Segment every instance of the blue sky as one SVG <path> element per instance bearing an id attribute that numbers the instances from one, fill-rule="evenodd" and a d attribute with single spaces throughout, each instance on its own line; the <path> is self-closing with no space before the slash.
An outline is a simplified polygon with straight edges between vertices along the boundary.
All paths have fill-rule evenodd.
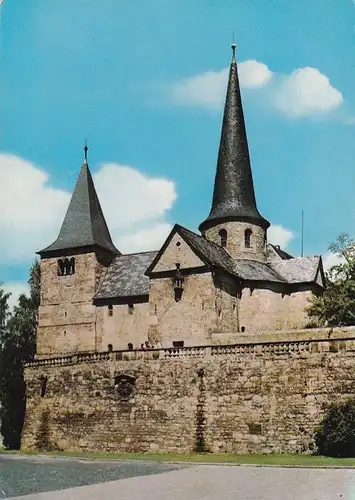
<path id="1" fill-rule="evenodd" d="M 224 98 L 223 71 L 229 64 L 231 55 L 230 44 L 234 29 L 239 63 L 254 61 L 253 74 L 266 66 L 272 78 L 261 84 L 244 84 L 242 92 L 259 211 L 272 223 L 293 234 L 283 239 L 289 251 L 299 255 L 301 210 L 305 211 L 305 254 L 325 253 L 330 242 L 343 230 L 355 236 L 355 95 L 354 91 L 355 59 L 354 39 L 355 7 L 352 0 L 264 0 L 225 0 L 219 2 L 182 0 L 103 0 L 4 0 L 1 11 L 0 34 L 0 167 L 3 180 L 3 197 L 1 225 L 6 239 L 0 247 L 0 281 L 25 281 L 35 250 L 52 242 L 57 233 L 82 162 L 84 137 L 88 137 L 90 166 L 97 179 L 99 195 L 117 244 L 121 242 L 125 251 L 141 249 L 131 243 L 143 238 L 155 247 L 173 222 L 177 222 L 194 230 L 207 215 L 210 208 L 223 109 L 218 99 L 211 104 L 211 90 Z M 127 219 L 127 196 L 144 216 Z M 196 100 L 196 79 L 200 74 L 201 96 Z M 160 236 L 149 239 L 150 227 Z M 105 189 L 109 189 L 108 201 L 104 202 Z M 298 81 L 302 87 L 301 93 L 295 88 Z M 141 187 L 135 192 L 136 180 Z"/>

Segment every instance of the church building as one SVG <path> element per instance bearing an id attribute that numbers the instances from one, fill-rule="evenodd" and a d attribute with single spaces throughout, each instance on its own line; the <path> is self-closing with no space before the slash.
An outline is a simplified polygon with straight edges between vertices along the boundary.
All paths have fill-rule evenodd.
<path id="1" fill-rule="evenodd" d="M 114 245 L 99 202 L 87 161 L 87 152 L 62 226 L 55 242 L 38 252 L 41 258 L 41 293 L 37 337 L 37 360 L 66 353 L 102 352 L 150 347 L 181 347 L 236 343 L 246 336 L 255 336 L 259 341 L 264 333 L 305 328 L 308 321 L 306 309 L 313 294 L 321 294 L 325 286 L 321 256 L 295 258 L 267 240 L 268 220 L 260 214 L 256 203 L 234 46 L 226 97 L 211 210 L 196 233 L 176 224 L 160 249 L 123 255 Z"/>

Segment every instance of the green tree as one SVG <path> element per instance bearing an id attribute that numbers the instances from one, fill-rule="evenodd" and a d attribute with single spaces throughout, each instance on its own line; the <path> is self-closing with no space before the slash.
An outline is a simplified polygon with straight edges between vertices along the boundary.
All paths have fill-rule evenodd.
<path id="1" fill-rule="evenodd" d="M 327 287 L 322 295 L 313 297 L 311 304 L 307 310 L 309 316 L 316 319 L 320 324 L 330 326 L 347 326 L 355 324 L 355 242 L 347 233 L 343 233 L 329 246 L 329 250 L 341 259 L 340 263 L 332 267 L 326 275 Z"/>
<path id="2" fill-rule="evenodd" d="M 26 401 L 25 397 L 24 364 L 32 360 L 35 353 L 35 339 L 40 292 L 40 265 L 35 261 L 30 270 L 30 277 L 28 282 L 30 286 L 30 293 L 28 297 L 22 294 L 19 298 L 18 303 L 10 317 L 6 318 L 0 345 L 0 372 L 1 432 L 3 436 L 5 448 L 16 449 L 20 448 L 21 435 L 24 419 Z"/>
<path id="3" fill-rule="evenodd" d="M 322 455 L 334 457 L 355 457 L 355 399 L 353 398 L 343 402 L 331 403 L 326 412 L 320 425 L 316 428 L 315 437 L 315 443 L 317 448 L 317 452 Z"/>

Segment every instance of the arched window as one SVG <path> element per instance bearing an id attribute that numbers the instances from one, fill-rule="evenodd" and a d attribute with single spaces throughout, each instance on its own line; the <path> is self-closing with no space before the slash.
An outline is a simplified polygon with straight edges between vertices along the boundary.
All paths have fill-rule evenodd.
<path id="1" fill-rule="evenodd" d="M 64 274 L 64 269 L 65 269 L 63 260 L 61 259 L 60 258 L 57 262 L 58 266 L 58 276 L 63 276 Z"/>
<path id="2" fill-rule="evenodd" d="M 226 247 L 227 245 L 227 231 L 225 229 L 221 229 L 219 232 L 220 240 L 220 244 L 222 247 Z"/>
<path id="3" fill-rule="evenodd" d="M 245 246 L 246 248 L 250 248 L 251 246 L 251 242 L 252 230 L 250 229 L 246 229 L 245 232 L 245 236 L 244 234 L 245 240 Z"/>

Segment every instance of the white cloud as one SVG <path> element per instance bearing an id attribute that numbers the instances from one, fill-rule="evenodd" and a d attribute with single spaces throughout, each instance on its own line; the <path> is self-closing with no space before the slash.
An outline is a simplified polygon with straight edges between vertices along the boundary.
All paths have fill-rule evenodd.
<path id="1" fill-rule="evenodd" d="M 305 67 L 293 71 L 290 75 L 283 79 L 276 93 L 275 100 L 276 106 L 282 111 L 291 116 L 298 117 L 322 113 L 331 111 L 339 107 L 344 101 L 342 94 L 330 84 L 329 78 L 324 75 L 317 69 L 309 67 Z"/>
<path id="2" fill-rule="evenodd" d="M 256 91 L 262 92 L 263 102 L 268 102 L 274 107 L 288 116 L 301 118 L 307 116 L 320 115 L 335 110 L 343 104 L 344 98 L 340 91 L 332 86 L 328 77 L 315 68 L 307 67 L 295 69 L 288 75 L 272 72 L 267 65 L 255 60 L 248 60 L 238 64 L 238 68 L 241 86 Z M 183 105 L 204 107 L 208 109 L 218 109 L 222 107 L 225 99 L 226 89 L 229 69 L 225 68 L 220 71 L 211 71 L 187 78 L 175 83 L 171 87 L 171 97 L 173 102 Z M 272 81 L 272 86 L 268 84 Z"/>
<path id="3" fill-rule="evenodd" d="M 70 197 L 69 193 L 52 187 L 48 184 L 49 177 L 47 173 L 28 162 L 16 156 L 0 154 L 0 175 L 2 180 L 0 184 L 0 228 L 2 236 L 0 240 L 0 262 L 20 260 L 33 260 L 34 252 L 52 241 L 56 236 L 56 232 L 64 216 Z"/>
<path id="4" fill-rule="evenodd" d="M 0 185 L 0 229 L 2 237 L 0 241 L 0 262 L 32 261 L 36 251 L 52 243 L 57 236 L 70 200 L 71 193 L 50 186 L 48 174 L 43 170 L 16 156 L 0 154 L 0 174 L 2 181 Z M 171 181 L 161 178 L 149 177 L 130 167 L 116 164 L 103 164 L 94 177 L 98 193 L 109 228 L 114 240 L 118 245 L 122 236 L 127 251 L 134 251 L 138 245 L 135 234 L 144 230 L 148 233 L 152 227 L 151 243 L 159 241 L 157 234 L 159 225 L 167 224 L 166 220 L 167 212 L 172 206 L 176 198 L 175 184 Z M 134 246 L 129 248 L 130 240 Z M 146 237 L 147 245 L 150 240 Z"/>
<path id="5" fill-rule="evenodd" d="M 345 262 L 345 259 L 342 257 L 330 252 L 328 252 L 322 256 L 324 270 L 327 271 L 333 266 L 336 265 L 341 264 Z"/>
<path id="6" fill-rule="evenodd" d="M 149 228 L 140 230 L 135 233 L 132 233 L 118 238 L 117 243 L 119 249 L 124 253 L 129 253 L 150 250 L 158 250 L 162 245 L 172 229 L 172 225 L 165 223 L 159 223 Z"/>
<path id="7" fill-rule="evenodd" d="M 271 79 L 273 75 L 268 66 L 262 63 L 255 60 L 248 60 L 243 62 L 238 65 L 238 70 L 240 81 L 241 86 L 246 88 L 251 87 L 261 87 L 267 84 Z"/>
<path id="8" fill-rule="evenodd" d="M 228 70 L 227 68 L 217 72 L 208 72 L 192 77 L 185 79 L 172 85 L 172 89 L 171 89 L 173 101 L 179 104 L 199 106 L 210 108 L 218 108 L 222 105 L 226 88 L 228 75 Z"/>
<path id="9" fill-rule="evenodd" d="M 174 182 L 161 178 L 151 178 L 141 173 L 132 167 L 112 163 L 110 164 L 103 164 L 100 169 L 94 176 L 94 180 L 97 191 L 109 228 L 114 232 L 118 229 L 129 227 L 137 223 L 154 220 L 158 219 L 165 216 L 166 211 L 170 209 L 177 197 Z"/>
<path id="10" fill-rule="evenodd" d="M 219 71 L 210 71 L 191 77 L 185 79 L 172 85 L 171 91 L 173 101 L 179 104 L 199 106 L 215 109 L 222 106 L 224 100 L 229 72 L 229 68 L 225 68 Z M 238 70 L 241 87 L 260 87 L 269 82 L 272 77 L 272 73 L 265 64 L 259 62 L 254 60 L 249 60 L 238 64 Z"/>
<path id="11" fill-rule="evenodd" d="M 2 284 L 0 287 L 4 289 L 5 293 L 12 293 L 8 301 L 9 309 L 11 313 L 15 305 L 17 305 L 19 296 L 22 294 L 29 295 L 29 286 L 27 283 L 19 281 L 9 281 Z"/>
<path id="12" fill-rule="evenodd" d="M 291 231 L 284 228 L 280 225 L 271 225 L 268 230 L 267 234 L 269 242 L 275 245 L 279 245 L 282 249 L 285 249 L 293 238 L 294 238 L 294 234 Z"/>

